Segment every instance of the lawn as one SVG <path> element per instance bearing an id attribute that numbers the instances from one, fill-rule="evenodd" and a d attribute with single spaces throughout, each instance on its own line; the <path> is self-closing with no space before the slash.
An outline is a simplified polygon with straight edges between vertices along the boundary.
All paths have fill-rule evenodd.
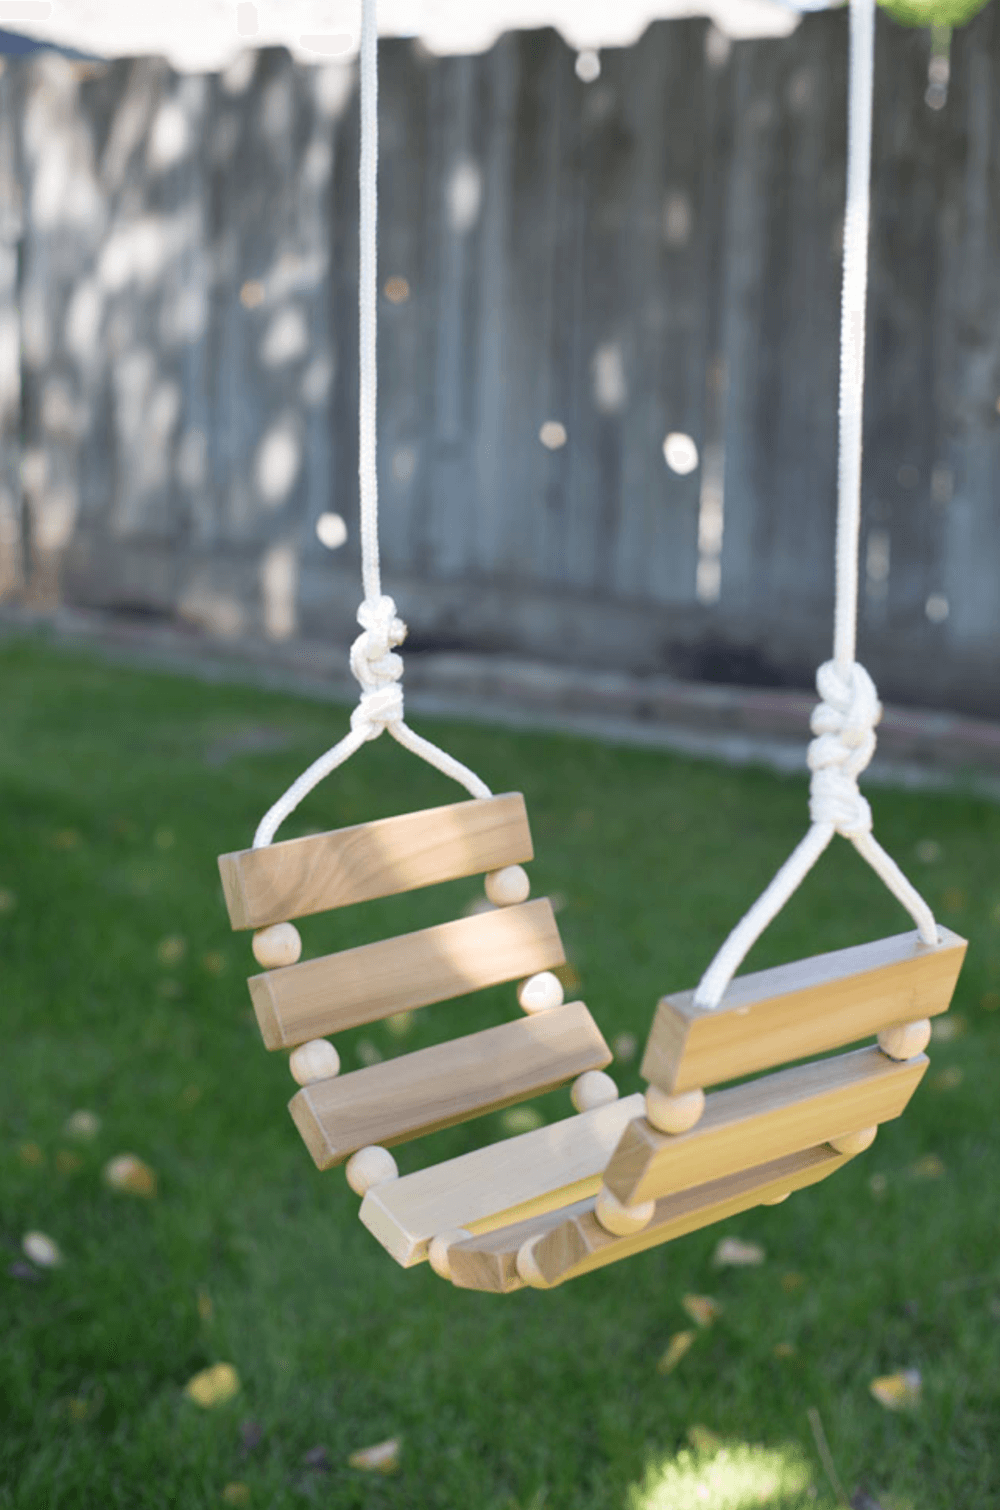
<path id="1" fill-rule="evenodd" d="M 0 644 L 3 728 L 0 750 L 0 938 L 3 950 L 3 1051 L 0 1057 L 0 1295 L 0 1506 L 29 1510 L 240 1505 L 479 1510 L 822 1510 L 838 1503 L 809 1421 L 820 1423 L 845 1492 L 861 1510 L 994 1510 L 1000 1501 L 1000 1285 L 996 1063 L 1000 1040 L 1000 810 L 975 796 L 875 792 L 876 829 L 947 923 L 972 941 L 948 1028 L 931 1044 L 932 1067 L 906 1115 L 835 1179 L 556 1290 L 495 1297 L 454 1290 L 424 1266 L 400 1271 L 360 1225 L 342 1171 L 317 1174 L 284 1108 L 292 1087 L 284 1056 L 263 1051 L 243 979 L 253 966 L 247 938 L 229 933 L 214 857 L 248 844 L 259 815 L 297 772 L 344 730 L 347 710 L 260 691 L 117 668 L 24 639 Z M 524 790 L 535 836 L 534 895 L 552 895 L 579 988 L 616 1050 L 621 1092 L 639 1089 L 638 1060 L 658 995 L 693 985 L 715 946 L 804 828 L 805 782 L 588 741 L 427 722 L 424 727 L 501 790 Z M 906 916 L 840 841 L 751 957 L 757 967 L 906 929 Z M 457 789 L 382 739 L 313 795 L 282 836 L 451 801 Z M 329 950 L 459 915 L 481 887 L 473 880 L 308 920 L 306 951 Z M 339 1039 L 345 1069 L 515 1014 L 506 988 Z M 517 1131 L 524 1110 L 452 1130 L 399 1151 L 403 1170 Z M 183 1392 L 192 1375 L 221 1362 L 237 1371 L 234 1398 L 206 1410 Z M 894 1412 L 871 1395 L 872 1379 L 919 1369 L 920 1402 Z M 149 1166 L 156 1192 L 113 1189 L 102 1174 L 110 1159 L 127 1152 Z M 767 1257 L 754 1267 L 714 1267 L 720 1236 L 760 1245 Z M 349 1466 L 351 1454 L 390 1438 L 401 1444 L 394 1474 Z M 64 1257 L 57 1268 L 29 1264 L 21 1243 L 30 1230 L 50 1236 Z M 719 1302 L 718 1318 L 699 1329 L 682 1304 L 693 1293 Z M 669 1373 L 658 1367 L 673 1337 L 691 1330 L 694 1343 Z M 535 1104 L 546 1119 L 569 1113 L 565 1090 Z"/>

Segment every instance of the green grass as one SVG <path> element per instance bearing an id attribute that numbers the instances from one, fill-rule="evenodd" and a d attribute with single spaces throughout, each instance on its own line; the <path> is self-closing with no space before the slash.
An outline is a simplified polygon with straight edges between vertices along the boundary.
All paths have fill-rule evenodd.
<path id="1" fill-rule="evenodd" d="M 1000 810 L 974 797 L 875 793 L 877 831 L 950 924 L 972 939 L 954 1010 L 964 1031 L 933 1046 L 933 1066 L 908 1113 L 835 1180 L 554 1291 L 499 1298 L 454 1291 L 425 1267 L 400 1271 L 361 1227 L 341 1172 L 317 1175 L 284 1109 L 291 1086 L 283 1056 L 262 1051 L 242 979 L 252 966 L 246 937 L 230 935 L 217 884 L 216 853 L 245 846 L 266 805 L 345 725 L 345 710 L 253 691 L 125 670 L 17 640 L 1 646 L 0 863 L 3 1010 L 0 1061 L 0 1507 L 217 1507 L 228 1484 L 245 1484 L 250 1506 L 418 1507 L 422 1510 L 744 1510 L 835 1505 L 806 1418 L 815 1406 L 849 1496 L 862 1486 L 884 1510 L 986 1510 L 1000 1503 L 1000 1278 L 995 1087 L 1000 1039 Z M 537 846 L 532 889 L 565 898 L 559 921 L 585 997 L 608 1036 L 645 1036 L 658 994 L 692 985 L 719 941 L 804 828 L 804 782 L 574 739 L 425 724 L 497 789 L 525 791 Z M 907 921 L 846 844 L 838 843 L 752 956 L 758 966 L 902 930 Z M 331 827 L 452 799 L 445 781 L 382 739 L 316 792 L 287 831 Z M 468 882 L 310 920 L 306 948 L 331 948 L 457 915 L 479 888 Z M 341 1040 L 344 1068 L 510 1015 L 510 989 L 419 1014 L 405 1039 L 380 1025 Z M 655 1367 L 672 1334 L 690 1325 L 680 1303 L 686 1291 L 715 1295 L 724 1310 L 669 1376 Z M 507 1133 L 500 1114 L 399 1151 L 404 1170 Z M 187 1379 L 217 1360 L 235 1365 L 242 1387 L 233 1402 L 204 1412 L 182 1394 Z M 159 1177 L 155 1200 L 116 1194 L 101 1182 L 104 1162 L 125 1150 L 144 1158 Z M 887 1413 L 868 1393 L 872 1377 L 912 1366 L 923 1372 L 923 1403 L 912 1413 Z M 22 1234 L 36 1228 L 58 1241 L 66 1262 L 33 1281 L 18 1276 Z M 399 1473 L 384 1478 L 347 1467 L 350 1452 L 391 1436 L 403 1441 Z M 723 1232 L 763 1244 L 768 1258 L 759 1268 L 713 1270 L 712 1253 Z M 102 1128 L 93 1143 L 74 1142 L 62 1129 L 76 1108 L 96 1111 Z M 639 1088 L 638 1054 L 615 1068 L 623 1093 Z M 693 1425 L 717 1434 L 723 1451 L 689 1446 Z M 568 1114 L 564 1091 L 539 1103 L 547 1118 Z M 944 1165 L 938 1179 L 914 1170 L 931 1153 Z M 241 1433 L 255 1422 L 260 1444 L 244 1454 Z M 246 749 L 261 729 L 275 734 L 270 748 Z M 326 1471 L 303 1461 L 318 1446 L 327 1452 Z"/>

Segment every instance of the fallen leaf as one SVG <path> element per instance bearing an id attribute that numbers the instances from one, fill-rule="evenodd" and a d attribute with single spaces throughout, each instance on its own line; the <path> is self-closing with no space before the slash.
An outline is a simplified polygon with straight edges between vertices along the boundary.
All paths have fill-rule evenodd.
<path id="1" fill-rule="evenodd" d="M 11 890 L 7 888 L 0 888 L 0 914 L 5 914 L 11 912 L 16 907 L 17 901 L 16 894 Z"/>
<path id="2" fill-rule="evenodd" d="M 184 1389 L 185 1395 L 203 1408 L 210 1409 L 226 1403 L 239 1392 L 240 1382 L 236 1369 L 229 1363 L 218 1363 L 201 1371 L 190 1379 Z"/>
<path id="3" fill-rule="evenodd" d="M 681 1304 L 688 1315 L 699 1327 L 706 1328 L 712 1324 L 719 1314 L 722 1308 L 720 1303 L 711 1297 L 695 1294 L 685 1294 L 681 1300 Z"/>
<path id="4" fill-rule="evenodd" d="M 536 1108 L 528 1106 L 510 1108 L 501 1114 L 501 1124 L 505 1132 L 511 1135 L 517 1135 L 532 1131 L 544 1125 L 544 1118 Z"/>
<path id="5" fill-rule="evenodd" d="M 950 1042 L 961 1036 L 964 1032 L 966 1025 L 964 1017 L 958 1014 L 951 1013 L 946 1016 L 935 1017 L 932 1022 L 932 1039 L 937 1042 Z"/>
<path id="6" fill-rule="evenodd" d="M 947 1091 L 958 1088 L 961 1084 L 964 1077 L 962 1068 L 956 1065 L 947 1067 L 937 1075 L 932 1078 L 930 1082 L 933 1089 Z"/>
<path id="7" fill-rule="evenodd" d="M 398 1471 L 401 1446 L 399 1439 L 394 1438 L 352 1453 L 348 1459 L 349 1466 L 353 1468 L 390 1474 Z"/>
<path id="8" fill-rule="evenodd" d="M 931 1153 L 916 1161 L 911 1167 L 911 1172 L 914 1177 L 922 1179 L 938 1179 L 944 1176 L 946 1171 L 944 1163 L 937 1154 Z"/>
<path id="9" fill-rule="evenodd" d="M 58 1151 L 56 1157 L 56 1166 L 59 1173 L 69 1174 L 74 1173 L 82 1167 L 82 1160 L 79 1154 L 73 1151 L 64 1149 Z"/>
<path id="10" fill-rule="evenodd" d="M 634 1034 L 628 1032 L 624 1032 L 617 1035 L 613 1040 L 611 1045 L 615 1061 L 626 1064 L 634 1060 L 637 1050 L 637 1040 Z"/>
<path id="11" fill-rule="evenodd" d="M 180 935 L 171 935 L 162 939 L 157 947 L 157 960 L 164 965 L 173 965 L 182 961 L 186 954 L 187 949 L 186 940 Z"/>
<path id="12" fill-rule="evenodd" d="M 66 1122 L 63 1131 L 68 1136 L 83 1141 L 92 1141 L 100 1131 L 100 1118 L 90 1110 L 82 1109 L 73 1112 Z"/>
<path id="13" fill-rule="evenodd" d="M 62 1264 L 63 1256 L 56 1242 L 45 1234 L 37 1231 L 32 1231 L 25 1234 L 22 1243 L 24 1253 L 31 1262 L 42 1268 L 53 1268 Z"/>
<path id="14" fill-rule="evenodd" d="M 226 1484 L 222 1491 L 222 1499 L 225 1504 L 236 1506 L 245 1506 L 250 1504 L 251 1496 L 249 1486 L 242 1482 L 234 1481 Z"/>
<path id="15" fill-rule="evenodd" d="M 773 1351 L 775 1357 L 784 1360 L 792 1358 L 796 1356 L 798 1351 L 794 1344 L 784 1341 L 776 1344 Z"/>
<path id="16" fill-rule="evenodd" d="M 913 1408 L 920 1404 L 921 1392 L 921 1376 L 919 1370 L 910 1369 L 873 1379 L 869 1387 L 871 1395 L 884 1407 L 891 1410 L 903 1410 Z"/>
<path id="17" fill-rule="evenodd" d="M 735 1238 L 724 1238 L 718 1243 L 712 1259 L 714 1267 L 733 1266 L 757 1266 L 765 1261 L 766 1255 L 765 1250 L 760 1245 Z"/>
<path id="18" fill-rule="evenodd" d="M 805 1276 L 797 1272 L 791 1271 L 781 1275 L 780 1282 L 782 1288 L 787 1294 L 791 1294 L 804 1287 L 806 1282 Z"/>
<path id="19" fill-rule="evenodd" d="M 691 1447 L 696 1451 L 708 1453 L 719 1451 L 723 1445 L 723 1439 L 716 1433 L 703 1425 L 693 1424 L 687 1429 L 686 1436 Z"/>
<path id="20" fill-rule="evenodd" d="M 657 1366 L 657 1372 L 665 1375 L 671 1373 L 677 1366 L 692 1346 L 696 1338 L 696 1332 L 691 1330 L 676 1333 L 670 1338 L 667 1348 L 659 1360 Z"/>
<path id="21" fill-rule="evenodd" d="M 45 1155 L 39 1146 L 32 1142 L 27 1142 L 19 1146 L 18 1154 L 22 1163 L 30 1167 L 36 1167 L 42 1165 L 45 1161 Z"/>
<path id="22" fill-rule="evenodd" d="M 108 1186 L 118 1192 L 147 1198 L 155 1196 L 157 1192 L 157 1181 L 155 1173 L 137 1156 L 125 1153 L 112 1158 L 104 1167 L 103 1178 Z"/>

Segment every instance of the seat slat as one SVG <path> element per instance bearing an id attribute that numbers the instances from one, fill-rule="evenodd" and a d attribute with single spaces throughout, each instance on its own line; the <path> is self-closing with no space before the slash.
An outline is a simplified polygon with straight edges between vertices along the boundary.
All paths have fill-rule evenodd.
<path id="1" fill-rule="evenodd" d="M 709 1086 L 850 1044 L 886 1028 L 947 1011 L 964 957 L 967 941 L 941 927 L 938 946 L 924 945 L 915 931 L 733 979 L 718 1009 L 695 1007 L 693 991 L 664 997 L 658 1007 L 641 1068 L 646 1080 L 673 1094 Z"/>
<path id="2" fill-rule="evenodd" d="M 702 1118 L 689 1132 L 673 1135 L 657 1132 L 644 1117 L 628 1125 L 604 1175 L 608 1188 L 626 1206 L 657 1199 L 799 1151 L 845 1133 L 856 1131 L 899 1117 L 925 1071 L 929 1060 L 923 1054 L 904 1062 L 890 1060 L 876 1048 L 865 1048 L 833 1058 L 789 1068 L 744 1084 L 709 1094 Z"/>
<path id="3" fill-rule="evenodd" d="M 565 955 L 550 902 L 544 898 L 465 918 L 260 974 L 249 979 L 250 992 L 264 1042 L 270 1050 L 287 1047 L 338 1031 L 527 976 L 565 963 Z"/>
<path id="4" fill-rule="evenodd" d="M 359 1148 L 371 1144 L 390 1145 L 409 1140 L 548 1091 L 590 1069 L 603 1068 L 613 1057 L 585 1004 L 575 1002 L 302 1088 L 288 1106 L 318 1168 L 326 1169 L 343 1161 Z"/>
<path id="5" fill-rule="evenodd" d="M 541 1238 L 532 1249 L 535 1260 L 548 1284 L 554 1285 L 662 1244 L 757 1206 L 771 1197 L 799 1189 L 822 1180 L 849 1161 L 823 1144 L 659 1200 L 651 1222 L 643 1231 L 619 1238 L 607 1232 L 595 1218 L 593 1198 L 560 1213 L 550 1213 L 544 1222 L 527 1222 L 450 1246 L 448 1253 L 453 1281 L 458 1287 L 504 1293 L 523 1287 L 516 1270 L 516 1258 L 522 1244 L 538 1234 Z"/>
<path id="6" fill-rule="evenodd" d="M 367 1192 L 360 1208 L 360 1219 L 399 1264 L 408 1267 L 426 1259 L 429 1243 L 437 1234 L 461 1227 L 480 1234 L 569 1204 L 600 1189 L 604 1169 L 628 1122 L 643 1114 L 644 1100 L 641 1092 L 596 1109 L 487 1146 L 408 1175 Z"/>
<path id="7" fill-rule="evenodd" d="M 233 929 L 257 928 L 341 906 L 398 893 L 531 860 L 533 849 L 523 795 L 513 793 L 453 804 L 220 856 L 218 861 L 228 911 Z"/>

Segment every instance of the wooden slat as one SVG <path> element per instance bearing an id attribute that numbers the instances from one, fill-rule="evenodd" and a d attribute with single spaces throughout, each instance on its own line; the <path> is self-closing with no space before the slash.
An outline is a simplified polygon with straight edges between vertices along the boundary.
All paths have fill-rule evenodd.
<path id="1" fill-rule="evenodd" d="M 605 1067 L 613 1057 L 585 1005 L 579 1001 L 302 1088 L 288 1106 L 319 1169 L 339 1164 L 359 1148 L 372 1143 L 391 1146 L 548 1091 L 587 1070 Z"/>
<path id="2" fill-rule="evenodd" d="M 460 1226 L 479 1234 L 570 1204 L 600 1190 L 603 1171 L 628 1122 L 644 1113 L 644 1097 L 638 1093 L 603 1107 L 534 1130 L 413 1173 L 368 1192 L 361 1205 L 360 1219 L 404 1268 L 425 1260 L 432 1237 Z"/>
<path id="3" fill-rule="evenodd" d="M 694 991 L 664 997 L 659 1004 L 641 1069 L 646 1080 L 672 1093 L 702 1088 L 843 1046 L 897 1024 L 932 1016 L 947 1010 L 965 954 L 966 941 L 943 927 L 937 947 L 923 945 L 915 931 L 734 979 L 717 1010 L 694 1006 Z"/>
<path id="4" fill-rule="evenodd" d="M 519 792 L 424 810 L 347 828 L 220 856 L 218 860 L 227 907 L 233 929 L 255 928 L 346 905 L 398 893 L 531 860 L 534 856 L 524 800 Z"/>
<path id="5" fill-rule="evenodd" d="M 903 1063 L 890 1060 L 876 1048 L 864 1048 L 841 1056 L 786 1069 L 775 1074 L 708 1095 L 702 1119 L 688 1132 L 676 1135 L 658 1133 L 644 1117 L 629 1124 L 610 1162 L 604 1179 L 614 1195 L 626 1205 L 656 1199 L 819 1144 L 836 1135 L 864 1129 L 900 1115 L 929 1063 L 924 1054 Z"/>
<path id="6" fill-rule="evenodd" d="M 250 977 L 249 988 L 264 1042 L 269 1049 L 290 1047 L 310 1039 L 510 981 L 565 963 L 565 955 L 550 902 L 543 898 L 461 919 Z"/>
<path id="7" fill-rule="evenodd" d="M 551 1286 L 647 1250 L 757 1206 L 771 1197 L 796 1190 L 824 1179 L 849 1161 L 823 1144 L 659 1200 L 649 1227 L 623 1238 L 607 1233 L 594 1216 L 594 1199 L 580 1202 L 565 1211 L 551 1213 L 542 1221 L 526 1221 L 482 1237 L 476 1237 L 448 1248 L 452 1278 L 457 1287 L 504 1293 L 524 1287 L 515 1269 L 517 1254 L 524 1242 L 539 1234 L 542 1239 L 533 1247 L 534 1259 Z"/>

